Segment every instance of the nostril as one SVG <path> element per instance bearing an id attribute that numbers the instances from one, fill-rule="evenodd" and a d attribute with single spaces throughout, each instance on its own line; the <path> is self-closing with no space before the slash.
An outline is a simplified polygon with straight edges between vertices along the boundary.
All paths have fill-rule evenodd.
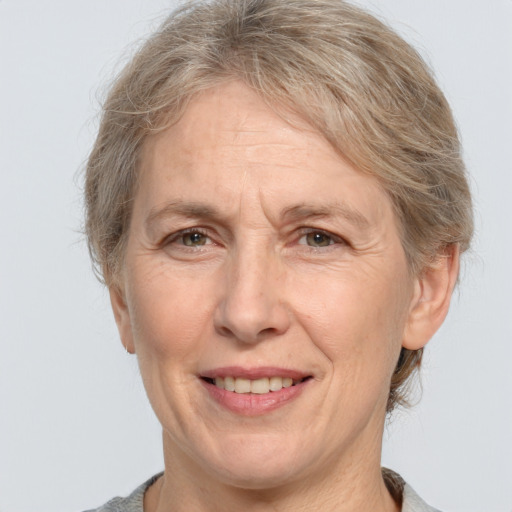
<path id="1" fill-rule="evenodd" d="M 278 333 L 278 331 L 277 329 L 273 327 L 268 327 L 270 328 L 266 328 L 260 331 L 258 334 L 259 337 L 265 337 L 269 335 L 273 335 Z"/>
<path id="2" fill-rule="evenodd" d="M 225 326 L 220 326 L 216 329 L 218 333 L 225 337 L 235 337 L 234 333 L 227 327 Z"/>

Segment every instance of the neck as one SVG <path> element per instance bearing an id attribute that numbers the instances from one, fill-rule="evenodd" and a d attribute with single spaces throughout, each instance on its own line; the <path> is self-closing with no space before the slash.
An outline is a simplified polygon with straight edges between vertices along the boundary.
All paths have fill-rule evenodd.
<path id="1" fill-rule="evenodd" d="M 324 472 L 316 472 L 296 481 L 265 489 L 247 489 L 215 479 L 201 468 L 191 463 L 164 435 L 165 473 L 146 493 L 144 500 L 144 512 L 184 512 L 192 510 L 199 512 L 237 512 L 241 510 L 249 512 L 304 512 L 314 510 L 329 512 L 399 512 L 400 507 L 391 496 L 384 482 L 380 467 L 380 457 L 370 456 L 376 453 L 380 455 L 380 438 L 378 447 L 373 446 L 364 453 L 359 452 L 357 459 L 348 454 L 333 465 L 328 464 L 329 470 Z"/>

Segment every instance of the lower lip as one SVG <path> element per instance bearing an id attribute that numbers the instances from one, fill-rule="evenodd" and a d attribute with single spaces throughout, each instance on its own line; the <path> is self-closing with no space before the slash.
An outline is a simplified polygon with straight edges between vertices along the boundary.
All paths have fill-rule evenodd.
<path id="1" fill-rule="evenodd" d="M 237 414 L 247 416 L 256 416 L 266 414 L 286 405 L 298 398 L 308 384 L 313 379 L 308 379 L 289 387 L 273 392 L 263 394 L 241 393 L 236 393 L 219 388 L 213 384 L 201 379 L 202 384 L 206 389 L 213 400 L 226 409 Z"/>

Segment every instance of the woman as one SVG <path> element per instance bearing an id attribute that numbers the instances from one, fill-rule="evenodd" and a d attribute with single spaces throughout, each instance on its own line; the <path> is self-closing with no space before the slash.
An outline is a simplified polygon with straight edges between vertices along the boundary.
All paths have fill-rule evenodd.
<path id="1" fill-rule="evenodd" d="M 163 428 L 165 470 L 124 499 L 116 499 L 98 510 L 190 511 L 239 510 L 432 511 L 399 476 L 379 467 L 385 415 L 406 399 L 405 384 L 421 362 L 422 349 L 443 322 L 458 275 L 460 254 L 468 248 L 472 231 L 471 202 L 457 135 L 449 107 L 419 55 L 389 28 L 365 12 L 339 0 L 222 0 L 191 5 L 175 12 L 145 44 L 117 79 L 105 104 L 99 135 L 88 162 L 86 182 L 87 230 L 92 255 L 109 291 L 121 339 L 128 352 L 136 353 L 148 397 Z"/>

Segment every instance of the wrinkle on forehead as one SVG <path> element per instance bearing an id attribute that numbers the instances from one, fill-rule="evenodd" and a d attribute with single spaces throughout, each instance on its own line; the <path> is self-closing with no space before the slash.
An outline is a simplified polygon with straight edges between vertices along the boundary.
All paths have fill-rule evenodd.
<path id="1" fill-rule="evenodd" d="M 154 135 L 146 143 L 143 164 L 149 174 L 155 172 L 169 184 L 168 188 L 172 193 L 175 183 L 181 187 L 177 198 L 216 206 L 226 218 L 249 221 L 260 226 L 264 218 L 274 224 L 282 221 L 282 209 L 288 209 L 287 219 L 340 216 L 360 229 L 381 222 L 386 215 L 389 199 L 375 180 L 353 168 L 322 135 L 301 119 L 292 125 L 281 117 L 250 89 L 233 82 L 202 92 L 191 101 L 180 121 L 166 130 Z M 174 199 L 160 194 L 161 182 L 155 190 L 159 205 Z"/>

